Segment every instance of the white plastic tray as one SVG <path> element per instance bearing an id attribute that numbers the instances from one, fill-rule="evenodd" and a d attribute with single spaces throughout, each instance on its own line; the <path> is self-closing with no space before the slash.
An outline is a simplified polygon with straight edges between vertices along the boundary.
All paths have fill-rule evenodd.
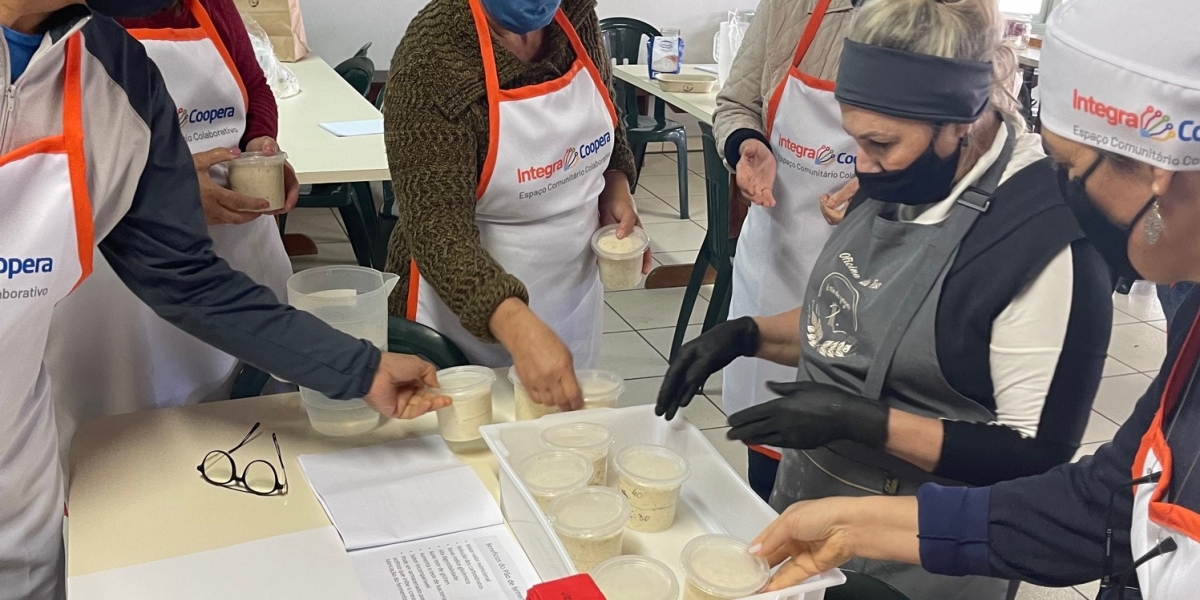
<path id="1" fill-rule="evenodd" d="M 774 520 L 777 514 L 751 490 L 696 427 L 682 418 L 669 422 L 655 416 L 653 406 L 640 406 L 623 409 L 602 409 L 544 416 L 539 420 L 489 425 L 480 429 L 485 441 L 498 460 L 502 508 L 509 525 L 542 579 L 548 581 L 576 574 L 573 564 L 548 521 L 517 476 L 514 466 L 541 449 L 540 433 L 557 424 L 585 421 L 609 427 L 614 436 L 613 456 L 626 447 L 635 444 L 658 444 L 671 448 L 689 460 L 692 474 L 683 487 L 676 522 L 668 532 L 651 534 L 625 530 L 624 554 L 638 554 L 658 559 L 674 568 L 682 587 L 685 582 L 680 562 L 682 548 L 694 538 L 709 533 L 728 534 L 749 542 Z M 844 574 L 835 570 L 810 579 L 802 584 L 782 591 L 756 595 L 745 600 L 823 600 L 826 588 L 845 582 Z M 616 484 L 616 475 L 610 464 L 610 485 Z"/>

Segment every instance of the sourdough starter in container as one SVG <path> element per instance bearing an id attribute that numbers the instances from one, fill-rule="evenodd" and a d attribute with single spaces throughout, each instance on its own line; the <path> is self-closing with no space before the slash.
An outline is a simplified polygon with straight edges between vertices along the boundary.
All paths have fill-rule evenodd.
<path id="1" fill-rule="evenodd" d="M 580 454 L 562 451 L 548 451 L 532 455 L 523 461 L 518 468 L 518 474 L 541 509 L 546 512 L 554 500 L 568 493 L 587 487 L 592 474 L 592 463 Z"/>
<path id="2" fill-rule="evenodd" d="M 589 487 L 560 497 L 551 504 L 549 516 L 556 532 L 579 572 L 588 573 L 600 563 L 620 555 L 622 551 L 624 528 L 629 519 L 630 507 L 626 498 L 620 493 L 609 488 Z"/>
<path id="3" fill-rule="evenodd" d="M 285 179 L 285 166 L 288 156 L 282 152 L 269 156 L 258 152 L 245 152 L 229 162 L 229 184 L 231 190 L 250 197 L 266 200 L 270 206 L 260 212 L 268 212 L 284 209 L 286 200 Z"/>
<path id="4" fill-rule="evenodd" d="M 615 408 L 619 407 L 619 401 L 626 388 L 625 380 L 613 372 L 598 370 L 580 370 L 575 373 L 584 398 L 585 409 L 610 408 Z"/>
<path id="5" fill-rule="evenodd" d="M 750 554 L 745 543 L 735 538 L 719 535 L 707 535 L 695 539 L 684 548 L 681 558 L 687 580 L 683 600 L 734 600 L 757 594 L 767 583 L 771 574 L 765 559 Z"/>
<path id="6" fill-rule="evenodd" d="M 619 489 L 629 500 L 632 510 L 628 526 L 632 530 L 651 533 L 665 531 L 674 524 L 681 487 L 691 472 L 685 459 L 666 447 L 651 445 L 639 445 L 626 448 L 616 457 L 615 466 L 619 476 Z"/>
<path id="7" fill-rule="evenodd" d="M 552 427 L 543 432 L 541 438 L 544 444 L 553 449 L 577 453 L 587 459 L 593 466 L 593 473 L 587 485 L 594 486 L 603 486 L 607 484 L 608 476 L 608 459 L 613 440 L 611 432 L 601 425 L 590 423 L 570 423 Z"/>
<path id="8" fill-rule="evenodd" d="M 610 225 L 600 229 L 593 235 L 592 246 L 599 259 L 601 281 L 606 291 L 618 291 L 634 289 L 642 282 L 643 255 L 649 246 L 649 238 L 643 229 L 637 227 L 624 239 L 617 239 L 617 225 Z"/>
<path id="9" fill-rule="evenodd" d="M 492 423 L 493 413 L 492 388 L 496 379 L 495 374 L 491 369 L 475 366 L 465 366 L 438 371 L 437 376 L 440 388 L 432 391 L 449 397 L 452 401 L 451 405 L 436 411 L 441 435 L 448 443 L 466 443 L 481 439 L 480 427 Z"/>
<path id="10" fill-rule="evenodd" d="M 592 571 L 591 576 L 606 598 L 617 600 L 678 600 L 680 591 L 679 584 L 673 571 L 666 565 L 656 560 L 641 556 L 621 556 L 602 563 Z"/>
<path id="11" fill-rule="evenodd" d="M 508 378 L 514 387 L 515 417 L 516 421 L 533 420 L 546 415 L 560 412 L 556 406 L 546 406 L 534 402 L 531 398 L 522 384 L 516 371 L 515 367 L 509 367 Z"/>

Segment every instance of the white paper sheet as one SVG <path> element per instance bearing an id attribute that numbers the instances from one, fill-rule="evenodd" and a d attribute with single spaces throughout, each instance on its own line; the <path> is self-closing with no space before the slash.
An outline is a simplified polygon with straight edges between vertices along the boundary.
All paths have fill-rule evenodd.
<path id="1" fill-rule="evenodd" d="M 338 137 L 351 137 L 369 135 L 376 135 L 384 133 L 384 126 L 383 119 L 369 119 L 371 120 L 319 123 L 320 127 Z"/>
<path id="2" fill-rule="evenodd" d="M 259 600 L 277 598 L 300 600 L 365 600 L 367 597 L 334 527 L 321 528 L 268 538 L 225 548 L 71 578 L 67 580 L 68 596 L 73 600 L 209 600 L 214 598 Z"/>
<path id="3" fill-rule="evenodd" d="M 495 526 L 426 540 L 356 551 L 350 554 L 350 558 L 369 597 L 375 600 L 523 600 L 528 589 L 541 581 L 521 548 L 505 527 Z"/>
<path id="4" fill-rule="evenodd" d="M 341 536 L 348 551 L 405 542 L 503 524 L 503 517 L 497 504 L 472 469 L 453 455 L 439 436 L 427 437 L 318 455 L 301 455 L 299 460 L 309 482 Z"/>

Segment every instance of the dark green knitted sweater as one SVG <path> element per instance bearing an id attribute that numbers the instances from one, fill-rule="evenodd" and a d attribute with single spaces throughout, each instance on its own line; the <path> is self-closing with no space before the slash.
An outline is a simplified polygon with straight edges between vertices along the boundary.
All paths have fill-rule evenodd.
<path id="1" fill-rule="evenodd" d="M 494 342 L 487 323 L 500 302 L 513 296 L 528 302 L 526 286 L 504 270 L 482 246 L 474 217 L 477 184 L 489 149 L 489 112 L 477 34 L 467 0 L 432 0 L 412 21 L 393 59 L 385 104 L 385 136 L 400 217 L 389 244 L 387 270 L 401 275 L 401 283 L 390 300 L 391 313 L 403 316 L 407 301 L 410 259 L 414 258 L 422 275 L 460 319 L 466 330 L 483 340 Z M 549 50 L 541 61 L 524 63 L 498 44 L 493 44 L 501 89 L 511 89 L 547 82 L 566 74 L 576 57 L 562 29 L 552 24 L 545 35 Z M 564 0 L 562 7 L 612 91 L 610 64 L 601 40 L 595 0 Z M 633 181 L 635 165 L 622 128 L 618 130 L 609 170 L 623 170 Z"/>

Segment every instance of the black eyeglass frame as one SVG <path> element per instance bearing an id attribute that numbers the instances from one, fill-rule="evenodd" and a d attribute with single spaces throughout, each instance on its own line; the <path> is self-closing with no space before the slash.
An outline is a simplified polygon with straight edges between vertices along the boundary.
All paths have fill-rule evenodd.
<path id="1" fill-rule="evenodd" d="M 228 451 L 214 450 L 207 453 L 201 463 L 196 467 L 204 480 L 212 485 L 264 497 L 278 494 L 287 495 L 287 480 L 286 469 L 276 434 L 271 434 L 284 480 L 280 481 L 279 471 L 269 462 L 260 459 L 249 462 L 239 473 L 236 462 L 232 454 L 247 444 L 261 426 L 261 422 L 256 422 L 240 443 Z M 265 465 L 271 470 L 274 480 L 274 486 L 269 492 L 263 492 L 255 489 L 248 484 L 245 475 L 255 463 L 261 463 Z M 230 477 L 227 481 L 219 481 L 210 477 L 206 470 L 205 465 L 215 456 L 226 458 L 231 466 Z"/>

